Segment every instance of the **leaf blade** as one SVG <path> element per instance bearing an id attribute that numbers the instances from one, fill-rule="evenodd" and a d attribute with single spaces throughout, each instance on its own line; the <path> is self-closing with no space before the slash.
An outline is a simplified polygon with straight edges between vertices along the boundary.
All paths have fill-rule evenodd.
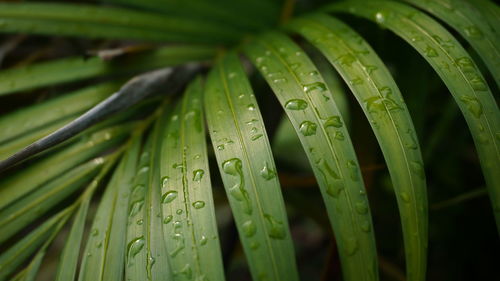
<path id="1" fill-rule="evenodd" d="M 273 90 L 292 123 L 298 135 L 307 154 L 320 188 L 337 241 L 345 280 L 378 280 L 378 271 L 375 244 L 368 202 L 365 196 L 365 190 L 353 148 L 341 117 L 329 91 L 318 72 L 300 48 L 284 35 L 277 33 L 266 34 L 251 45 L 247 46 L 246 53 Z M 361 208 L 355 208 L 354 204 L 358 204 Z"/>
<path id="2" fill-rule="evenodd" d="M 424 277 L 426 271 L 428 226 L 426 185 L 422 157 L 412 121 L 401 94 L 396 84 L 388 70 L 369 45 L 355 32 L 346 25 L 332 17 L 324 15 L 313 15 L 298 20 L 291 24 L 293 29 L 305 37 L 313 44 L 320 49 L 345 80 L 364 111 L 376 136 L 385 158 L 397 197 L 398 205 L 403 229 L 408 271 L 417 273 Z"/>
<path id="3" fill-rule="evenodd" d="M 251 88 L 239 60 L 235 54 L 229 54 L 221 60 L 214 70 L 210 74 L 207 82 L 205 104 L 210 133 L 220 171 L 232 210 L 253 278 L 269 278 L 273 280 L 298 280 L 293 251 L 283 200 L 281 196 L 279 185 L 269 143 L 258 107 Z"/>

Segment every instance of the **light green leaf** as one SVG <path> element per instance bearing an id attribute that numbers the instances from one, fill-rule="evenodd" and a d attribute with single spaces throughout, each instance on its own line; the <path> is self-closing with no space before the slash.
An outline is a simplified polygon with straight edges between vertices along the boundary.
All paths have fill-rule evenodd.
<path id="1" fill-rule="evenodd" d="M 57 176 L 71 168 L 95 156 L 119 142 L 129 133 L 132 124 L 124 124 L 106 128 L 81 138 L 78 142 L 67 147 L 47 157 L 41 159 L 29 166 L 0 180 L 0 210 L 4 208 L 13 202 L 37 188 L 49 180 Z"/>
<path id="2" fill-rule="evenodd" d="M 0 255 L 0 281 L 4 281 L 11 274 L 43 244 L 55 233 L 57 233 L 64 223 L 69 217 L 72 211 L 71 207 L 60 212 L 53 216 L 41 225 L 27 235 L 7 250 Z"/>
<path id="3" fill-rule="evenodd" d="M 329 10 L 346 12 L 372 20 L 389 29 L 405 40 L 421 54 L 439 75 L 448 88 L 460 108 L 475 142 L 495 215 L 497 226 L 500 232 L 500 172 L 500 119 L 500 114 L 498 107 L 484 78 L 471 58 L 452 35 L 435 21 L 421 12 L 409 6 L 391 1 L 383 1 L 373 0 L 368 3 L 356 1 L 348 1 L 331 6 Z M 418 276 L 412 277 L 413 272 L 409 272 L 409 280 L 422 280 L 424 276 Z"/>
<path id="4" fill-rule="evenodd" d="M 202 90 L 201 79 L 197 78 L 187 89 L 182 100 L 178 104 L 172 116 L 169 121 L 168 128 L 164 133 L 160 162 L 161 168 L 162 203 L 164 230 L 166 243 L 174 276 L 174 280 L 184 280 L 188 279 L 201 280 L 224 280 L 224 273 L 215 217 L 205 137 L 204 122 L 202 107 Z"/>
<path id="5" fill-rule="evenodd" d="M 234 42 L 240 34 L 229 25 L 216 24 L 198 19 L 191 19 L 175 15 L 164 17 L 157 14 L 119 8 L 81 4 L 43 3 L 0 3 L 0 32 L 27 33 L 34 34 L 65 35 L 114 39 L 132 39 L 158 41 L 173 41 L 177 43 L 207 43 Z"/>
<path id="6" fill-rule="evenodd" d="M 247 46 L 246 52 L 274 91 L 295 129 L 307 154 L 320 188 L 336 238 L 342 265 L 344 280 L 378 280 L 378 270 L 375 243 L 369 207 L 359 166 L 353 147 L 341 116 L 329 90 L 316 68 L 301 49 L 288 38 L 280 33 L 268 33 Z"/>
<path id="7" fill-rule="evenodd" d="M 172 273 L 167 250 L 164 238 L 161 204 L 160 162 L 161 154 L 161 144 L 163 135 L 163 131 L 167 123 L 170 108 L 166 108 L 156 123 L 148 139 L 139 161 L 139 165 L 133 183 L 133 188 L 130 196 L 128 212 L 127 242 L 125 268 L 125 280 L 172 280 Z"/>
<path id="8" fill-rule="evenodd" d="M 354 31 L 342 22 L 326 15 L 316 14 L 298 19 L 290 24 L 292 29 L 301 34 L 321 51 L 336 69 L 346 82 L 361 106 L 372 127 L 384 155 L 392 180 L 394 189 L 396 193 L 403 229 L 408 272 L 410 276 L 425 276 L 427 255 L 427 244 L 428 230 L 426 185 L 422 158 L 414 127 L 404 101 L 398 88 L 387 68 L 366 41 Z"/>
<path id="9" fill-rule="evenodd" d="M 124 266 L 126 245 L 125 241 L 126 235 L 128 201 L 134 173 L 136 168 L 140 145 L 139 139 L 137 137 L 127 152 L 114 173 L 107 187 L 100 204 L 93 222 L 88 240 L 85 249 L 80 271 L 79 280 L 102 280 L 121 279 Z"/>
<path id="10" fill-rule="evenodd" d="M 20 137 L 27 133 L 58 121 L 69 116 L 73 116 L 90 108 L 100 102 L 118 89 L 119 84 L 115 82 L 108 82 L 87 87 L 68 94 L 64 94 L 56 98 L 31 106 L 26 107 L 4 116 L 0 117 L 0 132 L 3 132 L 0 136 L 0 145 L 12 140 Z"/>
<path id="11" fill-rule="evenodd" d="M 205 105 L 210 133 L 217 160 L 224 184 L 252 275 L 254 279 L 287 280 L 299 280 L 294 259 L 294 253 L 286 213 L 275 166 L 268 139 L 259 109 L 251 87 L 241 64 L 236 54 L 230 53 L 223 58 L 209 75 L 206 87 Z"/>
<path id="12" fill-rule="evenodd" d="M 432 14 L 448 24 L 465 38 L 470 45 L 475 49 L 486 65 L 495 80 L 498 87 L 500 88 L 500 38 L 484 19 L 484 15 L 477 6 L 481 6 L 480 2 L 473 2 L 466 0 L 442 0 L 421 2 L 421 0 L 404 0 Z"/>
<path id="13" fill-rule="evenodd" d="M 30 89 L 91 78 L 99 76 L 110 75 L 126 74 L 148 70 L 156 68 L 178 65 L 193 61 L 206 60 L 213 56 L 216 49 L 212 47 L 200 46 L 168 46 L 134 56 L 119 58 L 112 61 L 104 61 L 97 57 L 88 58 L 80 57 L 74 57 L 61 59 L 7 70 L 0 72 L 0 96 Z"/>
<path id="14" fill-rule="evenodd" d="M 4 242 L 14 234 L 44 214 L 53 207 L 67 197 L 72 194 L 93 177 L 97 172 L 104 162 L 104 158 L 99 157 L 72 169 L 26 194 L 0 211 L 0 228 L 4 230 L 0 234 L 0 243 Z"/>

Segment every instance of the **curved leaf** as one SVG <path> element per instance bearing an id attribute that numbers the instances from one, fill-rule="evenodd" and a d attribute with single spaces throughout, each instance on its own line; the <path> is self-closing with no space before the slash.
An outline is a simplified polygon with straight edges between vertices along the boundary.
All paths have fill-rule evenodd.
<path id="1" fill-rule="evenodd" d="M 284 35 L 270 32 L 246 47 L 246 52 L 274 91 L 299 136 L 321 190 L 338 246 L 345 280 L 378 280 L 378 270 L 374 236 L 368 202 L 357 159 L 342 118 L 329 90 L 316 68 L 300 48 Z"/>
<path id="2" fill-rule="evenodd" d="M 134 56 L 119 58 L 112 61 L 104 61 L 97 57 L 90 58 L 78 57 L 66 58 L 7 70 L 0 72 L 0 96 L 40 87 L 92 78 L 97 76 L 126 74 L 158 68 L 183 64 L 193 61 L 197 61 L 209 59 L 215 53 L 216 49 L 212 47 L 202 46 L 168 46 Z"/>
<path id="3" fill-rule="evenodd" d="M 167 17 L 155 14 L 120 8 L 90 5 L 86 4 L 38 3 L 0 3 L 0 32 L 7 32 L 58 35 L 66 35 L 115 39 L 133 39 L 159 41 L 173 41 L 179 43 L 193 42 L 200 43 L 208 43 L 233 42 L 240 35 L 229 25 L 216 24 L 195 19 L 191 19 L 174 15 Z"/>
<path id="4" fill-rule="evenodd" d="M 0 136 L 0 144 L 4 143 L 21 136 L 26 133 L 57 121 L 66 117 L 74 115 L 92 107 L 114 92 L 118 89 L 119 84 L 115 82 L 109 82 L 95 85 L 94 85 L 66 94 L 39 104 L 23 108 L 7 115 L 0 117 L 0 132 L 3 132 Z"/>
<path id="5" fill-rule="evenodd" d="M 222 58 L 209 75 L 206 86 L 205 97 L 205 105 L 210 133 L 220 171 L 243 247 L 254 279 L 284 280 L 299 280 L 294 259 L 294 252 L 288 225 L 287 218 L 274 163 L 261 115 L 248 80 L 238 58 L 233 52 Z"/>
<path id="6" fill-rule="evenodd" d="M 172 273 L 165 241 L 164 238 L 161 204 L 160 164 L 161 156 L 161 145 L 164 129 L 167 123 L 169 112 L 169 108 L 164 110 L 161 117 L 157 120 L 152 132 L 148 138 L 143 151 L 140 157 L 139 164 L 133 182 L 133 188 L 130 195 L 128 211 L 127 244 L 125 266 L 125 280 L 172 280 Z"/>
<path id="7" fill-rule="evenodd" d="M 160 166 L 163 218 L 165 238 L 173 272 L 178 272 L 174 276 L 174 280 L 192 279 L 197 280 L 225 280 L 215 217 L 208 163 L 202 106 L 202 90 L 201 79 L 198 78 L 188 86 L 183 98 L 178 104 L 172 116 L 169 121 L 168 128 L 164 133 L 161 154 L 162 158 Z"/>
<path id="8" fill-rule="evenodd" d="M 72 208 L 70 207 L 53 216 L 41 225 L 27 235 L 7 250 L 0 255 L 0 280 L 3 281 L 12 273 L 27 259 L 45 242 L 50 239 L 53 234 L 58 232 L 63 225 L 71 215 Z"/>
<path id="9" fill-rule="evenodd" d="M 500 169 L 500 113 L 497 105 L 483 77 L 477 68 L 474 62 L 452 35 L 431 18 L 419 11 L 409 6 L 391 1 L 385 1 L 373 0 L 368 3 L 357 1 L 348 1 L 330 6 L 329 10 L 346 12 L 372 20 L 389 29 L 405 40 L 421 54 L 439 75 L 450 91 L 461 110 L 473 137 L 486 181 L 496 220 L 497 226 L 500 232 L 500 173 L 497 173 Z M 416 276 L 420 280 L 425 276 Z"/>
<path id="10" fill-rule="evenodd" d="M 69 169 L 97 155 L 123 139 L 129 132 L 132 124 L 125 124 L 104 129 L 89 135 L 85 138 L 80 139 L 78 142 L 48 157 L 39 160 L 28 167 L 10 175 L 0 180 L 0 210 L 4 208 L 13 202 L 29 193 L 49 180 L 63 173 Z"/>
<path id="11" fill-rule="evenodd" d="M 426 184 L 422 158 L 414 127 L 404 101 L 398 88 L 387 68 L 369 45 L 354 31 L 342 22 L 326 15 L 316 14 L 298 19 L 290 24 L 293 30 L 301 34 L 320 50 L 337 70 L 349 86 L 362 108 L 371 125 L 379 143 L 387 163 L 397 197 L 403 228 L 408 271 L 417 276 L 425 276 L 426 268 L 428 230 Z"/>
<path id="12" fill-rule="evenodd" d="M 102 280 L 121 279 L 123 272 L 125 258 L 127 217 L 128 200 L 132 183 L 132 178 L 136 169 L 140 145 L 137 137 L 116 169 L 108 185 L 101 201 L 92 225 L 91 231 L 84 252 L 84 257 L 81 264 L 79 280 Z"/>
<path id="13" fill-rule="evenodd" d="M 451 26 L 466 39 L 469 44 L 475 49 L 486 65 L 494 78 L 498 87 L 500 88 L 500 38 L 484 19 L 484 14 L 480 12 L 476 6 L 484 5 L 480 2 L 472 2 L 465 0 L 443 0 L 423 2 L 419 0 L 404 0 L 432 14 Z"/>
<path id="14" fill-rule="evenodd" d="M 68 171 L 53 180 L 46 183 L 20 198 L 16 201 L 0 211 L 0 227 L 3 231 L 0 234 L 0 243 L 4 242 L 15 233 L 25 227 L 39 217 L 43 215 L 50 209 L 77 190 L 94 176 L 105 161 L 103 158 L 96 158 L 92 160 Z"/>

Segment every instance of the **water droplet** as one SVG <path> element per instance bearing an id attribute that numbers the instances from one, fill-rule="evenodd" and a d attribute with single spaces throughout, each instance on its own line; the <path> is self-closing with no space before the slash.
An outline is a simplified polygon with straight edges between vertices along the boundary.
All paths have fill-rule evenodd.
<path id="1" fill-rule="evenodd" d="M 232 158 L 223 162 L 222 165 L 223 171 L 227 174 L 238 177 L 238 181 L 236 184 L 229 188 L 229 194 L 238 201 L 242 202 L 243 206 L 243 210 L 245 213 L 250 215 L 252 212 L 252 207 L 249 195 L 244 186 L 244 179 L 242 169 L 242 163 L 240 159 L 236 158 Z"/>
<path id="2" fill-rule="evenodd" d="M 264 214 L 264 217 L 267 223 L 267 228 L 269 237 L 276 239 L 283 239 L 286 237 L 286 233 L 285 228 L 283 222 L 280 221 L 274 218 L 272 215 L 268 214 Z"/>
<path id="3" fill-rule="evenodd" d="M 206 236 L 204 235 L 202 235 L 199 242 L 202 246 L 207 244 L 208 240 Z"/>
<path id="4" fill-rule="evenodd" d="M 172 166 L 173 169 L 181 169 L 181 171 L 184 167 L 185 166 L 181 163 L 174 163 Z"/>
<path id="5" fill-rule="evenodd" d="M 270 180 L 276 177 L 276 172 L 271 168 L 269 166 L 267 162 L 264 162 L 264 165 L 260 172 L 260 174 L 264 179 L 269 180 Z"/>
<path id="6" fill-rule="evenodd" d="M 163 176 L 161 180 L 162 184 L 162 188 L 166 188 L 167 186 L 167 185 L 169 178 L 168 176 L 164 176 L 164 178 Z"/>
<path id="7" fill-rule="evenodd" d="M 471 72 L 475 71 L 475 66 L 471 59 L 467 57 L 461 57 L 457 59 L 456 58 L 455 62 L 460 69 L 465 72 Z"/>
<path id="8" fill-rule="evenodd" d="M 467 79 L 471 85 L 472 88 L 476 91 L 487 91 L 488 89 L 488 87 L 481 76 L 476 73 L 471 73 L 467 75 Z"/>
<path id="9" fill-rule="evenodd" d="M 255 105 L 253 104 L 249 104 L 248 106 L 247 104 L 247 109 L 250 111 L 254 111 L 255 109 Z"/>
<path id="10" fill-rule="evenodd" d="M 248 220 L 242 224 L 242 228 L 243 234 L 247 237 L 251 237 L 255 234 L 257 229 L 256 228 L 255 224 L 252 220 Z"/>
<path id="11" fill-rule="evenodd" d="M 273 79 L 272 82 L 275 83 L 284 83 L 288 81 L 286 78 L 275 78 L 277 79 Z"/>
<path id="12" fill-rule="evenodd" d="M 425 179 L 425 172 L 423 166 L 420 162 L 412 161 L 411 160 L 410 165 L 413 171 L 416 175 L 422 179 Z"/>
<path id="13" fill-rule="evenodd" d="M 370 221 L 366 220 L 364 221 L 360 224 L 361 231 L 362 230 L 364 232 L 370 232 L 371 230 L 371 225 Z"/>
<path id="14" fill-rule="evenodd" d="M 303 110 L 307 108 L 308 107 L 308 103 L 305 101 L 301 99 L 292 99 L 288 101 L 287 101 L 285 105 L 285 108 L 291 110 Z"/>
<path id="15" fill-rule="evenodd" d="M 400 197 L 403 202 L 408 203 L 409 203 L 411 199 L 409 194 L 408 193 L 403 191 L 403 192 L 400 193 Z"/>
<path id="16" fill-rule="evenodd" d="M 321 92 L 326 91 L 327 89 L 325 84 L 321 82 L 314 82 L 312 83 L 311 83 L 303 85 L 303 91 L 307 93 L 309 93 L 313 91 L 318 90 Z"/>
<path id="17" fill-rule="evenodd" d="M 377 12 L 375 15 L 375 19 L 377 23 L 381 24 L 385 22 L 385 15 L 381 12 Z"/>
<path id="18" fill-rule="evenodd" d="M 358 77 L 357 78 L 350 80 L 349 83 L 354 86 L 355 85 L 360 85 L 364 83 L 364 80 L 362 78 Z"/>
<path id="19" fill-rule="evenodd" d="M 438 54 L 435 49 L 430 46 L 427 46 L 425 50 L 424 49 L 424 54 L 428 57 L 437 57 L 438 55 Z"/>
<path id="20" fill-rule="evenodd" d="M 339 128 L 343 126 L 342 120 L 341 120 L 340 116 L 329 116 L 324 123 L 324 128 L 331 127 Z"/>
<path id="21" fill-rule="evenodd" d="M 178 192 L 174 190 L 169 190 L 171 191 L 167 191 L 164 195 L 163 193 L 162 199 L 162 203 L 169 203 L 173 201 L 173 200 L 177 198 L 178 194 Z"/>
<path id="22" fill-rule="evenodd" d="M 221 145 L 217 145 L 217 150 L 222 151 L 220 150 L 224 150 L 225 147 L 224 144 L 219 144 Z"/>
<path id="23" fill-rule="evenodd" d="M 192 278 L 192 270 L 190 265 L 188 264 L 186 264 L 180 271 L 180 273 L 184 275 L 187 278 L 185 279 L 191 280 Z"/>
<path id="24" fill-rule="evenodd" d="M 149 170 L 149 166 L 145 166 L 141 168 L 140 169 L 137 173 L 138 174 L 143 174 L 148 172 Z"/>
<path id="25" fill-rule="evenodd" d="M 360 201 L 356 203 L 355 204 L 355 209 L 357 213 L 362 214 L 362 215 L 367 213 L 368 211 L 368 207 L 365 201 Z"/>
<path id="26" fill-rule="evenodd" d="M 197 182 L 201 181 L 201 180 L 204 175 L 204 170 L 200 169 L 196 169 L 198 170 L 193 171 L 193 178 L 192 180 Z"/>
<path id="27" fill-rule="evenodd" d="M 177 209 L 176 212 L 176 214 L 181 215 L 183 212 L 183 210 L 181 209 Z"/>
<path id="28" fill-rule="evenodd" d="M 150 281 L 152 278 L 152 268 L 156 261 L 155 260 L 152 256 L 150 252 L 148 252 L 147 262 L 146 267 L 147 273 L 147 277 Z"/>
<path id="29" fill-rule="evenodd" d="M 200 209 L 204 207 L 205 206 L 205 202 L 203 201 L 197 201 L 192 204 L 195 209 Z"/>
<path id="30" fill-rule="evenodd" d="M 381 112 L 394 111 L 402 110 L 402 107 L 398 105 L 396 101 L 392 97 L 392 88 L 385 86 L 378 89 L 381 96 L 375 96 L 365 99 L 366 107 L 368 112 L 373 113 Z"/>
<path id="31" fill-rule="evenodd" d="M 480 29 L 479 29 L 475 26 L 469 26 L 464 29 L 466 36 L 473 38 L 478 38 L 478 39 L 483 37 L 483 34 Z"/>
<path id="32" fill-rule="evenodd" d="M 96 248 L 101 248 L 102 246 L 102 241 L 98 241 L 100 242 L 96 243 Z"/>
<path id="33" fill-rule="evenodd" d="M 142 225 L 143 223 L 143 219 L 140 219 L 136 221 L 137 225 Z"/>
<path id="34" fill-rule="evenodd" d="M 296 70 L 301 66 L 301 63 L 292 63 L 291 65 L 290 63 L 290 68 L 295 71 Z"/>
<path id="35" fill-rule="evenodd" d="M 308 121 L 303 121 L 300 125 L 299 129 L 303 136 L 310 136 L 315 134 L 316 132 L 317 126 L 314 122 Z"/>
<path id="36" fill-rule="evenodd" d="M 99 230 L 95 228 L 95 229 L 92 230 L 91 233 L 92 236 L 97 236 L 99 234 Z"/>
<path id="37" fill-rule="evenodd" d="M 378 67 L 374 65 L 363 65 L 363 69 L 369 74 L 373 74 L 371 73 L 379 68 Z"/>
<path id="38" fill-rule="evenodd" d="M 353 63 L 357 61 L 357 59 L 354 55 L 350 54 L 346 54 L 338 57 L 337 60 L 341 65 L 351 67 Z"/>
<path id="39" fill-rule="evenodd" d="M 327 162 L 327 161 L 322 158 L 321 158 L 316 162 L 315 163 L 325 182 L 327 186 L 326 193 L 331 196 L 335 198 L 337 198 L 340 194 L 344 187 L 343 183 L 337 173 L 331 168 Z"/>
<path id="40" fill-rule="evenodd" d="M 256 134 L 255 136 L 254 134 L 251 138 L 252 141 L 254 141 L 264 136 L 262 135 L 264 134 Z"/>
<path id="41" fill-rule="evenodd" d="M 349 173 L 351 180 L 356 181 L 360 180 L 359 179 L 359 175 L 357 166 L 355 161 L 351 160 L 350 159 L 347 163 L 347 166 L 349 170 Z"/>
<path id="42" fill-rule="evenodd" d="M 255 250 L 259 248 L 260 247 L 260 243 L 256 241 L 252 241 L 250 244 L 250 248 L 253 250 Z"/>
<path id="43" fill-rule="evenodd" d="M 171 222 L 173 218 L 173 217 L 172 215 L 168 215 L 164 218 L 163 223 L 166 224 L 167 224 Z"/>
<path id="44" fill-rule="evenodd" d="M 233 72 L 231 72 L 228 74 L 228 78 L 231 79 L 232 79 L 237 76 L 237 73 Z"/>
<path id="45" fill-rule="evenodd" d="M 129 242 L 127 248 L 127 260 L 128 266 L 131 266 L 133 264 L 132 259 L 143 249 L 145 242 L 145 240 L 143 236 L 136 238 Z"/>
<path id="46" fill-rule="evenodd" d="M 341 141 L 345 139 L 345 138 L 344 134 L 340 131 L 335 131 L 334 135 L 334 139 L 339 140 Z"/>
<path id="47" fill-rule="evenodd" d="M 129 214 L 130 217 L 133 217 L 140 212 L 144 203 L 144 200 L 139 200 L 134 202 L 133 201 Z"/>
<path id="48" fill-rule="evenodd" d="M 354 255 L 357 252 L 358 248 L 358 242 L 356 238 L 350 237 L 345 239 L 345 250 L 347 255 L 350 256 Z"/>

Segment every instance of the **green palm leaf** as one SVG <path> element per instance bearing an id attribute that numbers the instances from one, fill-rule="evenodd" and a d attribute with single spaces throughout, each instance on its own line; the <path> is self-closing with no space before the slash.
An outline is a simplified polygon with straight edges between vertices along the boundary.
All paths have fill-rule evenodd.
<path id="1" fill-rule="evenodd" d="M 500 131 L 500 113 L 497 105 L 485 80 L 472 59 L 451 34 L 429 17 L 417 10 L 408 6 L 390 1 L 376 1 L 367 5 L 358 1 L 349 1 L 331 7 L 331 10 L 349 12 L 374 21 L 388 28 L 406 41 L 420 53 L 435 70 L 447 86 L 466 120 L 474 140 L 477 149 L 496 219 L 497 226 L 500 231 L 500 173 L 500 140 L 497 136 Z"/>
<path id="2" fill-rule="evenodd" d="M 415 130 L 405 104 L 397 86 L 386 67 L 376 55 L 373 50 L 357 33 L 341 22 L 333 18 L 323 15 L 314 15 L 298 19 L 290 24 L 293 29 L 305 37 L 322 52 L 343 77 L 363 109 L 376 135 L 385 157 L 397 196 L 403 228 L 409 276 L 421 276 L 425 276 L 427 240 L 427 202 L 425 178 L 420 150 L 415 134 Z M 415 277 L 419 281 L 421 277 Z"/>
<path id="3" fill-rule="evenodd" d="M 286 37 L 277 33 L 271 33 L 264 36 L 246 49 L 248 55 L 272 88 L 292 123 L 308 156 L 311 165 L 318 181 L 333 229 L 337 240 L 341 258 L 344 278 L 348 280 L 378 280 L 376 253 L 370 213 L 363 183 L 355 154 L 342 118 L 325 83 L 315 67 L 302 50 Z"/>
<path id="4" fill-rule="evenodd" d="M 208 77 L 205 93 L 205 106 L 210 135 L 220 171 L 236 223 L 241 241 L 247 257 L 252 275 L 254 279 L 286 280 L 298 280 L 286 214 L 269 143 L 255 97 L 238 58 L 233 52 L 222 58 Z"/>
<path id="5" fill-rule="evenodd" d="M 170 119 L 168 126 L 164 133 L 161 154 L 161 182 L 163 218 L 165 238 L 172 268 L 174 275 L 174 280 L 183 280 L 193 278 L 197 280 L 224 280 L 224 275 L 214 211 L 211 186 L 209 174 L 202 105 L 202 90 L 201 79 L 196 79 L 187 89 L 183 99 L 178 103 Z"/>

